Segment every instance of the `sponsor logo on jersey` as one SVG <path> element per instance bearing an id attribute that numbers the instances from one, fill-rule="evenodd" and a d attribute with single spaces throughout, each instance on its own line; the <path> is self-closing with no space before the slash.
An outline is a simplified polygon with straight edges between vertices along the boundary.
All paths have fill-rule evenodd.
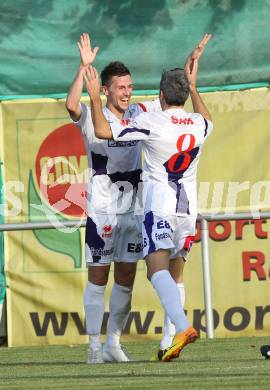
<path id="1" fill-rule="evenodd" d="M 171 116 L 171 122 L 174 124 L 183 124 L 185 125 L 194 124 L 194 123 L 191 118 L 178 118 L 174 116 Z"/>
<path id="2" fill-rule="evenodd" d="M 108 143 L 108 147 L 133 147 L 137 145 L 138 141 L 134 140 L 136 141 L 119 141 L 109 140 Z"/>
<path id="3" fill-rule="evenodd" d="M 112 226 L 110 225 L 105 225 L 104 224 L 103 229 L 102 237 L 108 238 L 112 237 Z"/>

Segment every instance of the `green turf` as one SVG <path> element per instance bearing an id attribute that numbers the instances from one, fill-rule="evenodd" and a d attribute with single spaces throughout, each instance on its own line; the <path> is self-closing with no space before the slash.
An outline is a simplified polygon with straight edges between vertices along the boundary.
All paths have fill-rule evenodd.
<path id="1" fill-rule="evenodd" d="M 147 361 L 157 343 L 141 341 L 124 344 L 136 361 L 131 363 L 105 364 L 90 366 L 85 363 L 87 350 L 87 346 L 60 346 L 38 347 L 12 348 L 0 347 L 0 389 L 7 389 L 53 389 L 57 388 L 74 389 L 181 389 L 270 389 L 270 360 L 266 360 L 260 356 L 260 345 L 265 344 L 270 344 L 270 338 L 253 338 L 200 340 L 193 344 L 186 347 L 178 361 L 167 363 L 152 363 Z"/>

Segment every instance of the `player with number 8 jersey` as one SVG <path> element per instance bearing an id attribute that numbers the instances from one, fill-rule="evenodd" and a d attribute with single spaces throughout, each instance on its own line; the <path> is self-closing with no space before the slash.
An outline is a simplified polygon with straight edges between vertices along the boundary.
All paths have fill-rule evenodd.
<path id="1" fill-rule="evenodd" d="M 114 139 L 126 141 L 131 140 L 141 140 L 143 145 L 144 159 L 143 175 L 144 191 L 146 195 L 145 204 L 145 212 L 151 211 L 160 215 L 178 215 L 183 216 L 187 215 L 196 217 L 197 213 L 197 206 L 196 177 L 198 164 L 203 144 L 212 131 L 212 122 L 203 118 L 201 114 L 193 113 L 187 113 L 183 108 L 170 108 L 162 112 L 142 113 L 134 119 L 131 119 L 128 127 L 124 128 L 117 122 L 112 122 L 111 125 Z"/>

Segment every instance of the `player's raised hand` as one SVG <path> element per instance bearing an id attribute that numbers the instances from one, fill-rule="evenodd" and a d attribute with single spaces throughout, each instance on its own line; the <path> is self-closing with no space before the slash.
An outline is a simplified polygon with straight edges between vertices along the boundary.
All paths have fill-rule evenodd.
<path id="1" fill-rule="evenodd" d="M 91 45 L 90 38 L 88 34 L 87 33 L 83 33 L 80 37 L 80 42 L 77 42 L 78 47 L 80 52 L 81 62 L 83 66 L 87 66 L 91 65 L 94 61 L 96 56 L 99 49 L 99 47 L 95 47 L 92 51 Z"/>
<path id="2" fill-rule="evenodd" d="M 189 64 L 185 66 L 185 72 L 188 78 L 190 91 L 196 90 L 197 81 L 198 65 L 198 60 L 196 59 L 192 60 L 191 58 Z"/>
<path id="3" fill-rule="evenodd" d="M 87 67 L 84 74 L 84 79 L 87 91 L 91 99 L 94 100 L 98 98 L 100 98 L 100 84 L 98 72 L 96 68 L 92 66 Z"/>
<path id="4" fill-rule="evenodd" d="M 190 55 L 192 60 L 196 60 L 195 59 L 199 60 L 200 56 L 202 55 L 205 48 L 207 44 L 212 37 L 213 36 L 209 33 L 206 33 L 196 47 Z"/>
<path id="5" fill-rule="evenodd" d="M 186 74 L 188 70 L 186 69 L 190 68 L 188 73 L 192 72 L 192 67 L 195 59 L 196 60 L 198 61 L 204 50 L 207 44 L 212 37 L 212 35 L 208 33 L 206 33 L 196 47 L 188 57 L 185 64 L 185 68 Z"/>

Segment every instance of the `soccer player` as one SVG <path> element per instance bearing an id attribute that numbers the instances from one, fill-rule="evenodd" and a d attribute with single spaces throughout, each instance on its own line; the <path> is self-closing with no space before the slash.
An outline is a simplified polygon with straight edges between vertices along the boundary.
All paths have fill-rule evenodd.
<path id="1" fill-rule="evenodd" d="M 137 141 L 107 141 L 96 139 L 89 107 L 80 102 L 83 88 L 83 78 L 88 66 L 92 64 L 98 51 L 98 47 L 92 50 L 88 34 L 83 34 L 78 43 L 81 59 L 81 64 L 69 91 L 66 101 L 66 106 L 71 118 L 80 129 L 85 142 L 90 169 L 94 170 L 88 186 L 87 202 L 88 200 L 86 234 L 85 241 L 86 259 L 88 267 L 88 281 L 84 295 L 84 305 L 87 331 L 89 338 L 88 363 L 101 363 L 105 361 L 125 362 L 130 360 L 122 349 L 120 343 L 120 336 L 131 307 L 132 290 L 136 271 L 136 264 L 142 255 L 141 217 L 134 214 L 134 208 L 141 172 L 141 144 Z M 122 62 L 113 62 L 104 68 L 101 75 L 102 81 L 102 90 L 107 99 L 106 106 L 103 111 L 108 121 L 128 119 L 144 111 L 147 105 L 154 109 L 158 102 L 148 102 L 143 106 L 136 104 L 129 104 L 133 87 L 130 72 Z M 112 260 L 114 263 L 114 283 L 110 298 L 109 308 L 110 312 L 106 342 L 103 349 L 100 339 L 100 335 L 104 312 L 105 301 L 104 296 Z"/>
<path id="2" fill-rule="evenodd" d="M 85 82 L 91 101 L 92 118 L 95 126 L 95 133 L 98 138 L 128 141 L 141 140 L 143 145 L 144 157 L 144 188 L 146 195 L 144 208 L 143 235 L 144 248 L 143 253 L 146 260 L 149 278 L 158 295 L 167 315 L 175 326 L 176 332 L 171 345 L 164 353 L 160 360 L 168 361 L 179 356 L 180 352 L 187 344 L 195 341 L 198 336 L 196 330 L 190 325 L 184 312 L 179 291 L 169 271 L 170 259 L 178 258 L 183 270 L 190 243 L 195 233 L 195 226 L 197 213 L 196 194 L 196 175 L 198 163 L 203 143 L 212 131 L 211 117 L 196 88 L 198 61 L 190 58 L 185 67 L 185 71 L 178 68 L 163 73 L 160 84 L 160 101 L 163 112 L 144 113 L 129 121 L 128 126 L 124 127 L 116 120 L 107 120 L 103 114 L 101 100 L 99 94 L 99 80 L 97 71 L 92 66 L 85 74 Z M 184 105 L 190 93 L 195 113 L 187 113 L 184 109 Z"/>

